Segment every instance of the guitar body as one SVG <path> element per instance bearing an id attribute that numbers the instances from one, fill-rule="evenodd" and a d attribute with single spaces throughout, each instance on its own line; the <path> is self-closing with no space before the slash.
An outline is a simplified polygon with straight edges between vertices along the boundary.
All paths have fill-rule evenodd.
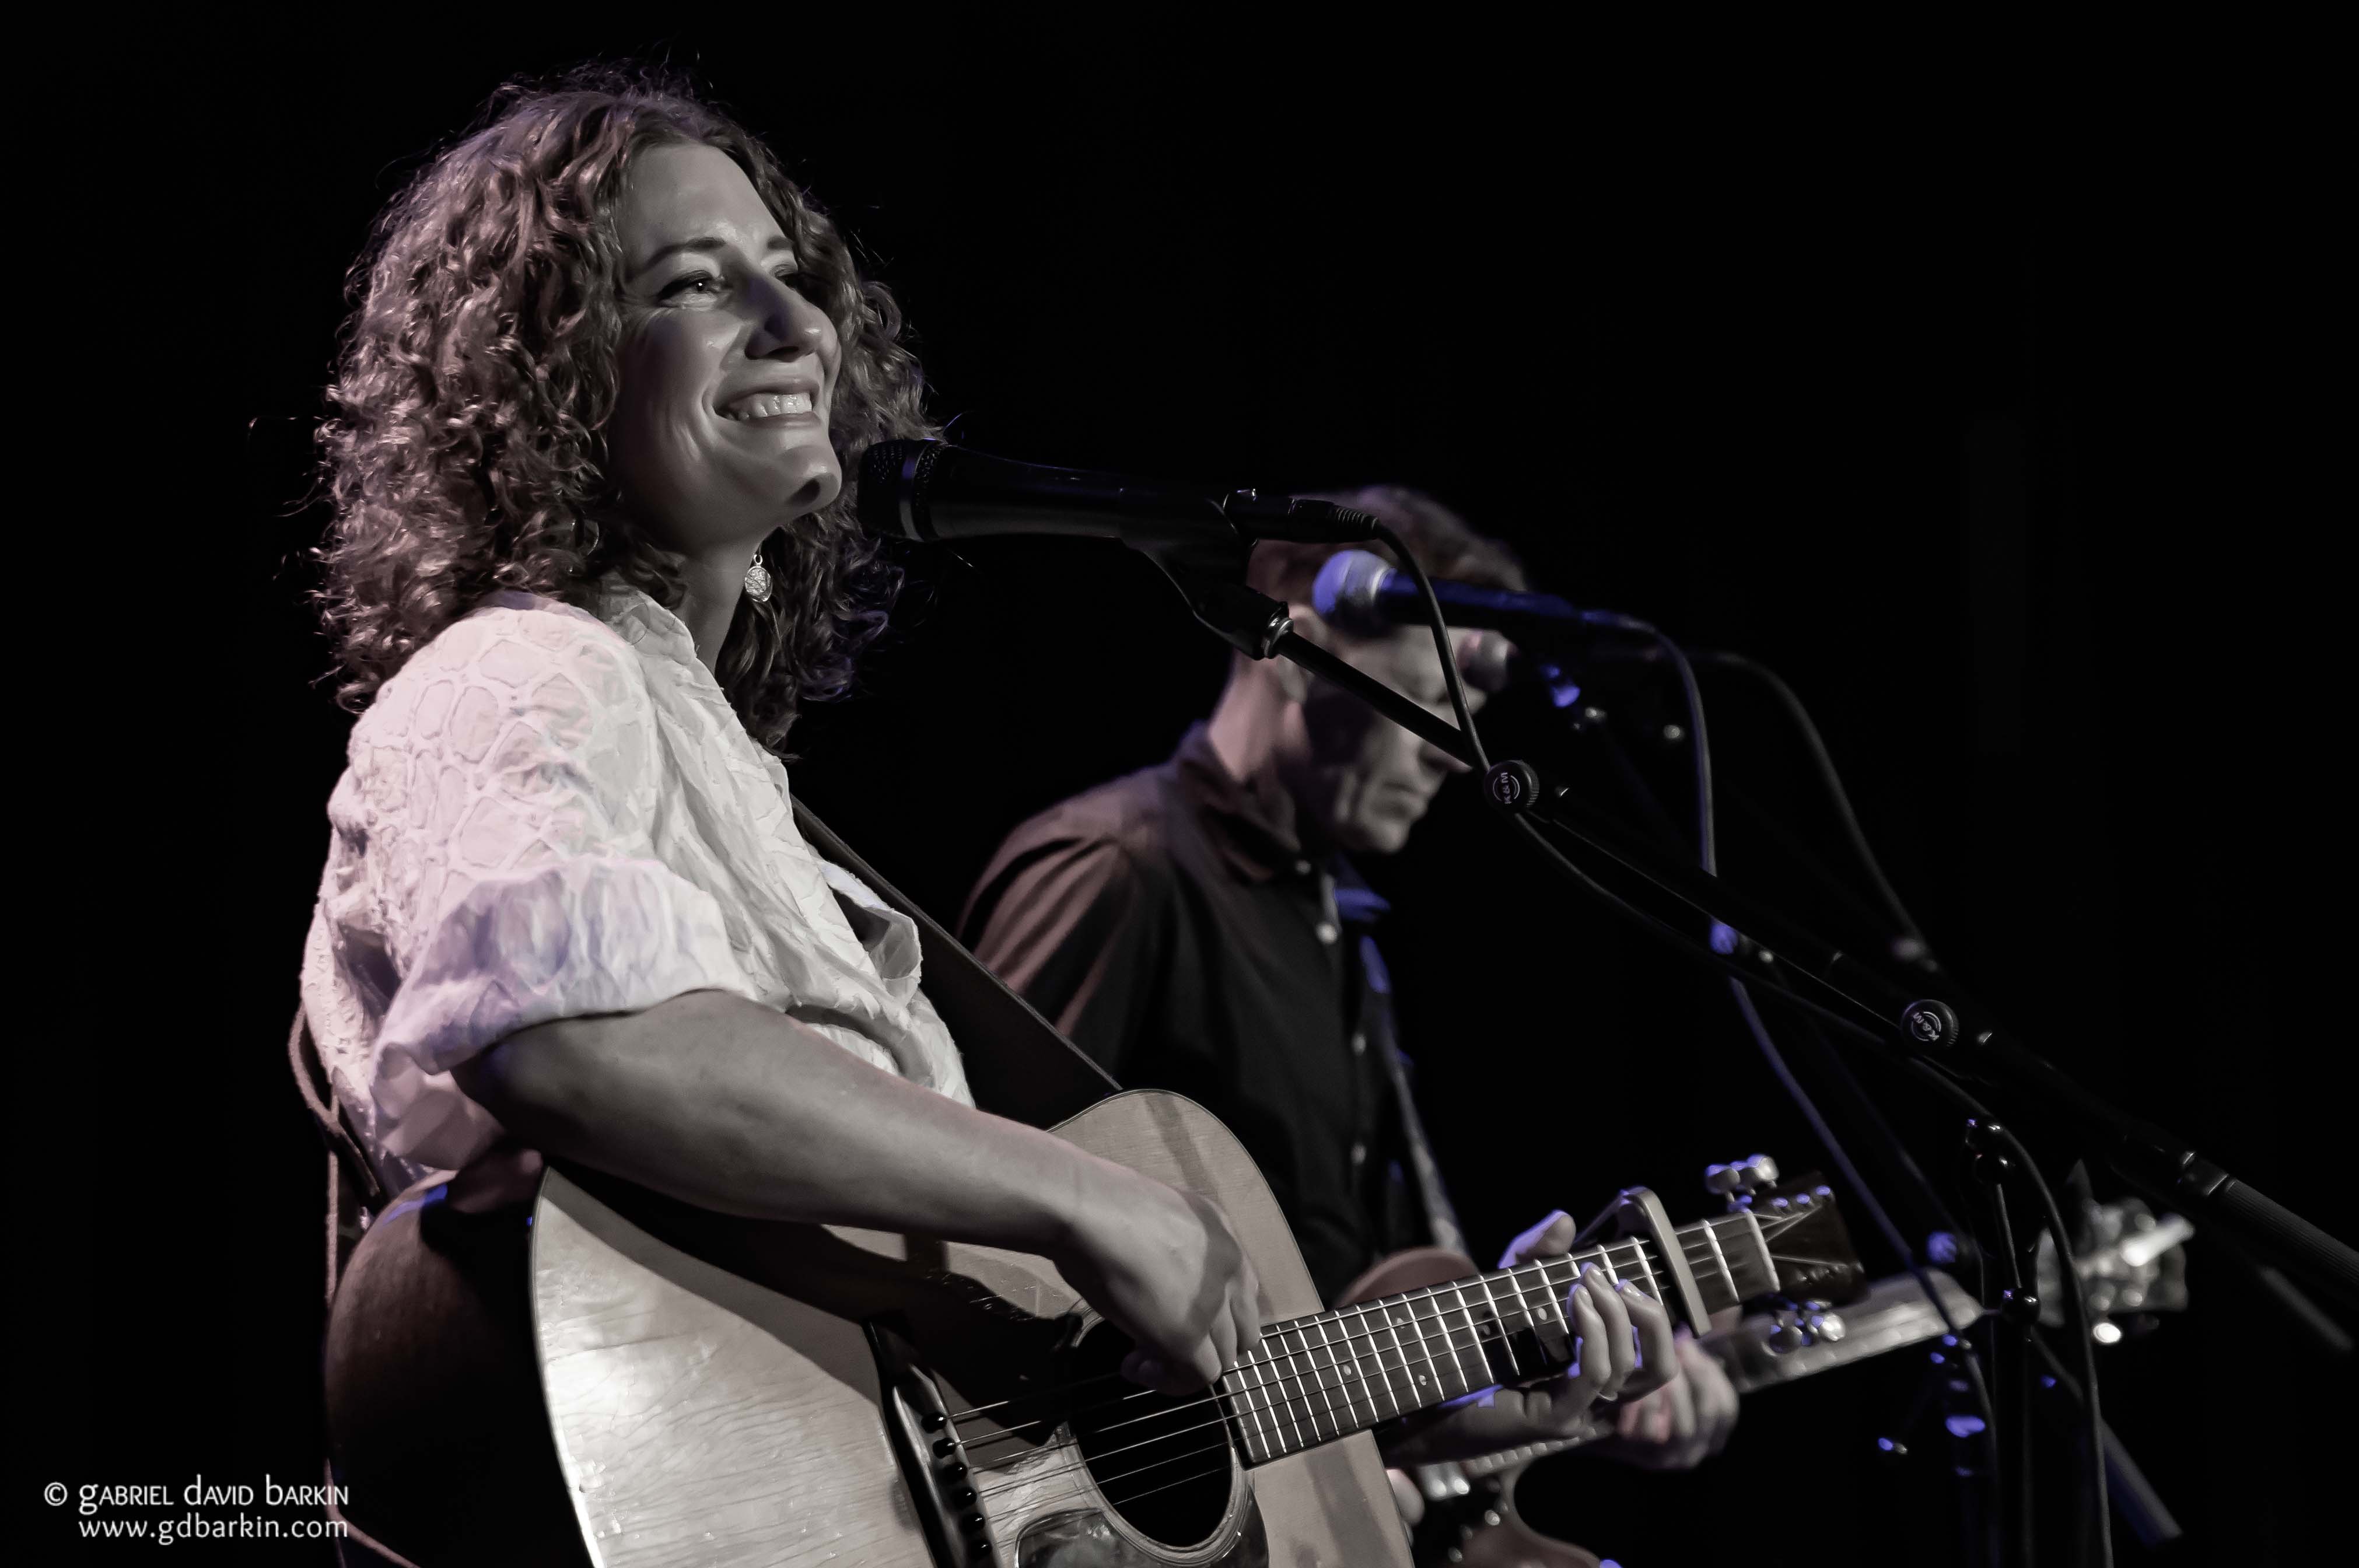
<path id="1" fill-rule="evenodd" d="M 1087 1461 L 1072 1428 L 1015 1419 L 1051 1408 L 1050 1388 L 1108 1362 L 1073 1339 L 1093 1319 L 1053 1267 L 1036 1256 L 848 1228 L 727 1221 L 625 1186 L 549 1173 L 531 1225 L 531 1312 L 559 1468 L 592 1560 L 606 1568 L 823 1563 L 935 1568 L 943 1552 L 912 1488 L 899 1374 L 930 1381 L 951 1413 L 1001 1403 L 1009 1421 L 952 1422 L 986 1526 L 988 1549 L 961 1560 L 1014 1568 L 1225 1568 L 1268 1563 L 1289 1568 L 1408 1568 L 1408 1556 L 1373 1440 L 1362 1433 L 1256 1467 L 1131 1501 L 1151 1481 L 1118 1453 Z M 1276 1200 L 1233 1135 L 1190 1101 L 1141 1090 L 1110 1097 L 1055 1129 L 1080 1147 L 1221 1204 L 1255 1264 L 1272 1322 L 1322 1310 Z M 1158 1514 L 1175 1491 L 1196 1494 L 1190 1507 Z M 1118 1381 L 1101 1388 L 1099 1399 L 1135 1392 Z"/>

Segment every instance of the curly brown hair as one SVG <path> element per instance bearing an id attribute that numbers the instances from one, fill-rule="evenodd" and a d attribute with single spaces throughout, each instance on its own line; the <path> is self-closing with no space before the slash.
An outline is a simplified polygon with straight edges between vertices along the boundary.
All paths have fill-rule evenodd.
<path id="1" fill-rule="evenodd" d="M 760 549 L 777 587 L 766 605 L 742 600 L 717 662 L 717 680 L 756 741 L 779 749 L 802 703 L 839 697 L 851 687 L 856 654 L 881 631 L 900 575 L 857 528 L 852 488 L 860 453 L 875 440 L 935 433 L 921 411 L 922 380 L 890 293 L 859 276 L 847 241 L 758 139 L 679 80 L 640 66 L 584 67 L 549 83 L 510 83 L 495 95 L 476 126 L 424 169 L 383 212 L 348 284 L 353 305 L 321 435 L 324 485 L 334 506 L 319 602 L 345 679 L 339 698 L 356 711 L 421 647 L 496 590 L 525 591 L 589 608 L 602 579 L 613 574 L 675 608 L 682 596 L 678 561 L 628 523 L 607 476 L 606 424 L 617 403 L 622 262 L 611 216 L 634 158 L 651 147 L 687 143 L 715 147 L 737 161 L 791 243 L 801 267 L 797 287 L 832 319 L 844 348 L 828 426 L 847 482 L 836 501 L 768 537 Z"/>

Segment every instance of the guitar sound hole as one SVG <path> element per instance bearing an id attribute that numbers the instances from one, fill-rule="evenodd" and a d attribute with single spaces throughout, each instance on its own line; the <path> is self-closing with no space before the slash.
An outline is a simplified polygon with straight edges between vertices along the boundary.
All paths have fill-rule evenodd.
<path id="1" fill-rule="evenodd" d="M 1120 1364 L 1134 1344 L 1112 1326 L 1100 1323 L 1070 1353 L 1074 1390 L 1071 1427 L 1102 1497 L 1138 1533 L 1167 1547 L 1199 1546 L 1217 1531 L 1229 1507 L 1233 1468 L 1223 1409 L 1209 1389 L 1175 1397 L 1139 1388 L 1120 1376 Z"/>

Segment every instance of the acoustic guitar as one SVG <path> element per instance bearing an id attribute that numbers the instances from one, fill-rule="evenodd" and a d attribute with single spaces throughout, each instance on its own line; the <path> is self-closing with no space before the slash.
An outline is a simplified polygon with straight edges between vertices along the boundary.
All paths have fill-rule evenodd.
<path id="1" fill-rule="evenodd" d="M 332 1428 L 372 1435 L 339 1445 L 353 1519 L 422 1561 L 591 1561 L 606 1568 L 825 1563 L 897 1568 L 1410 1568 L 1408 1544 L 1369 1429 L 1493 1385 L 1553 1376 L 1573 1359 L 1564 1293 L 1592 1261 L 1662 1300 L 1723 1307 L 1772 1293 L 1840 1299 L 1861 1277 L 1829 1204 L 1732 1214 L 1581 1248 L 1570 1257 L 1469 1275 L 1326 1311 L 1268 1188 L 1232 1133 L 1190 1100 L 1137 1090 L 1106 1098 L 1055 1129 L 1076 1145 L 1221 1204 L 1257 1270 L 1267 1327 L 1261 1344 L 1211 1389 L 1177 1398 L 1137 1388 L 1116 1371 L 1128 1345 L 1039 1257 L 912 1236 L 726 1218 L 586 1171 L 548 1171 L 526 1225 L 448 1214 L 458 1200 L 422 1193 L 386 1210 L 358 1253 L 330 1337 Z M 544 1477 L 572 1516 L 562 1554 L 546 1542 L 558 1519 L 530 1476 L 486 1481 L 483 1470 L 530 1447 L 527 1422 L 511 1411 L 454 1417 L 451 1366 L 479 1366 L 482 1390 L 501 1382 L 489 1354 L 469 1360 L 451 1324 L 473 1312 L 494 1328 L 527 1315 L 553 1458 Z M 528 1314 L 485 1307 L 484 1267 L 461 1286 L 447 1265 L 471 1225 L 494 1227 L 477 1264 L 528 1233 Z M 437 1532 L 439 1556 L 403 1544 Z"/>

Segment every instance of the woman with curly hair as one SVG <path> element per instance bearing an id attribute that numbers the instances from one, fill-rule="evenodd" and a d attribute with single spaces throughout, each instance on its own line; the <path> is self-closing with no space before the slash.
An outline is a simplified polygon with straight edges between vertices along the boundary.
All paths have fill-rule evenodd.
<path id="1" fill-rule="evenodd" d="M 913 921 L 810 847 L 795 824 L 780 748 L 800 704 L 843 692 L 856 650 L 880 628 L 892 582 L 855 529 L 843 477 L 871 441 L 923 432 L 918 373 L 887 292 L 859 277 L 843 237 L 744 128 L 679 89 L 608 72 L 504 95 L 484 125 L 438 158 L 386 211 L 363 267 L 323 441 L 336 514 L 323 599 L 357 719 L 330 811 L 332 838 L 303 968 L 304 1008 L 337 1096 L 390 1189 L 490 1168 L 527 1146 L 723 1214 L 907 1230 L 1042 1253 L 1140 1345 L 1142 1377 L 1200 1386 L 1258 1337 L 1256 1279 L 1224 1218 L 1211 1205 L 972 1105 L 959 1051 L 924 992 Z"/>

